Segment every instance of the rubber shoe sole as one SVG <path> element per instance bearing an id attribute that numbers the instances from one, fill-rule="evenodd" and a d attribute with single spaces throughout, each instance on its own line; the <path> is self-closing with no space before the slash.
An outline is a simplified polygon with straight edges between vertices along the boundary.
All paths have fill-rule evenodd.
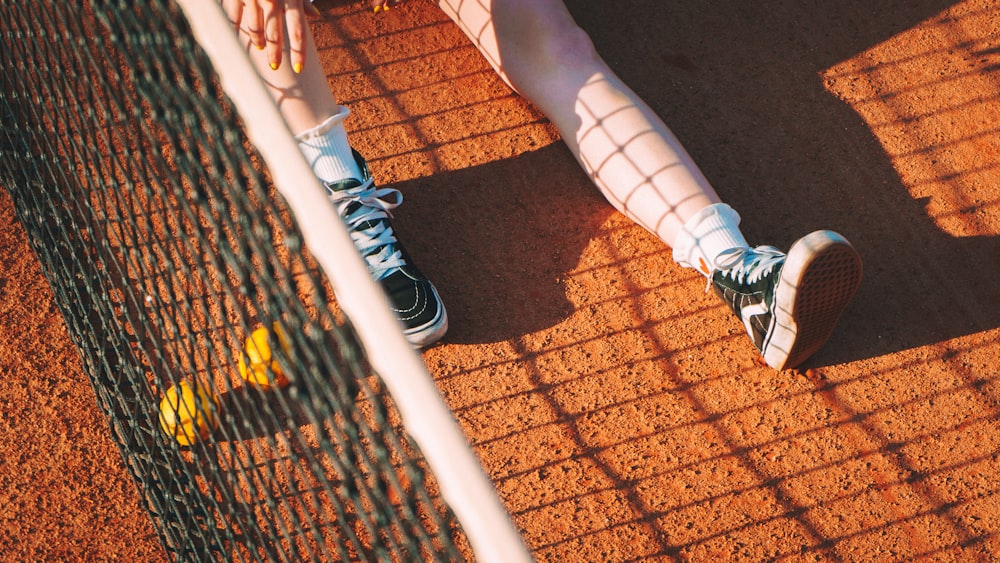
<path id="1" fill-rule="evenodd" d="M 430 286 L 438 305 L 438 314 L 430 321 L 420 326 L 416 327 L 406 328 L 403 332 L 406 339 L 414 348 L 425 348 L 437 342 L 443 338 L 448 329 L 448 319 L 446 310 L 435 287 Z"/>
<path id="2" fill-rule="evenodd" d="M 830 231 L 816 231 L 796 241 L 788 251 L 774 294 L 771 328 L 762 348 L 763 359 L 770 366 L 778 370 L 794 368 L 809 358 L 828 341 L 843 312 L 854 297 L 862 278 L 862 261 L 853 246 L 840 234 Z"/>

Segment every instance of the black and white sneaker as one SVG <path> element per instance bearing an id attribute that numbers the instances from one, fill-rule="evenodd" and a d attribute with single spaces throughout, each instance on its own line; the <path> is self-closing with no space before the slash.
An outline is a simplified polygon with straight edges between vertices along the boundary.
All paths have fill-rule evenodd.
<path id="1" fill-rule="evenodd" d="M 821 348 L 830 337 L 837 322 L 856 292 L 862 278 L 862 262 L 857 252 L 843 236 L 831 231 L 816 231 L 796 241 L 791 247 L 787 255 L 770 246 L 736 249 L 720 257 L 710 281 L 717 295 L 725 301 L 744 324 L 748 334 L 768 365 L 778 370 L 796 367 Z"/>
<path id="2" fill-rule="evenodd" d="M 394 313 L 402 324 L 405 337 L 414 347 L 425 347 L 441 339 L 447 330 L 448 322 L 446 311 L 435 287 L 417 268 L 403 246 L 396 238 L 390 222 L 390 211 L 402 203 L 402 194 L 396 189 L 376 187 L 363 157 L 355 151 L 354 155 L 364 176 L 361 180 L 349 179 L 326 184 L 330 199 L 335 205 L 339 215 L 345 220 L 353 242 L 368 264 L 370 272 L 386 293 Z"/>

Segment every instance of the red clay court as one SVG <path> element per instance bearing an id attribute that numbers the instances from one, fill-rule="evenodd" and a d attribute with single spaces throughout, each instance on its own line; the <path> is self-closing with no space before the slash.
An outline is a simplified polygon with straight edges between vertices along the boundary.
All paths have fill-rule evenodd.
<path id="1" fill-rule="evenodd" d="M 992 2 L 920 0 L 894 5 L 849 0 L 804 6 L 795 2 L 714 5 L 681 2 L 569 0 L 569 7 L 614 69 L 662 115 L 724 198 L 741 212 L 748 240 L 785 248 L 800 235 L 822 227 L 844 232 L 865 258 L 865 281 L 829 344 L 802 369 L 777 372 L 764 366 L 731 313 L 705 289 L 703 277 L 674 265 L 668 248 L 607 205 L 540 114 L 508 89 L 432 2 L 413 0 L 376 17 L 359 3 L 322 0 L 314 32 L 336 94 L 353 111 L 348 126 L 379 182 L 402 190 L 406 201 L 395 213 L 397 230 L 450 309 L 451 329 L 444 342 L 422 356 L 536 558 L 541 561 L 759 560 L 886 561 L 981 561 L 1000 557 L 1000 341 L 1000 16 Z M 0 559 L 7 561 L 76 560 L 158 561 L 164 555 L 122 462 L 6 192 L 0 194 L 0 354 Z"/>

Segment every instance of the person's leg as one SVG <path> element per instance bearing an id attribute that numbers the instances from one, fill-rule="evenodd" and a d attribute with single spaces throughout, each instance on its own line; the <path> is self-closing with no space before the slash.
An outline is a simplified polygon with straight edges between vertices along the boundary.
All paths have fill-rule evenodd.
<path id="1" fill-rule="evenodd" d="M 668 127 L 630 88 L 621 81 L 595 51 L 589 37 L 577 26 L 560 0 L 500 0 L 471 2 L 466 0 L 439 0 L 440 7 L 459 24 L 505 81 L 534 104 L 548 117 L 583 167 L 614 206 L 672 246 L 689 218 L 707 206 L 721 202 L 720 198 Z"/>
<path id="2" fill-rule="evenodd" d="M 349 114 L 348 108 L 338 105 L 323 70 L 314 44 L 310 37 L 306 41 L 305 61 L 300 73 L 295 72 L 289 61 L 288 45 L 282 59 L 286 62 L 275 69 L 271 69 L 267 52 L 252 45 L 249 37 L 241 26 L 241 41 L 247 46 L 248 54 L 271 93 L 289 128 L 296 137 L 318 177 L 326 183 L 350 178 L 361 179 L 362 172 L 352 152 L 344 125 L 344 120 Z"/>
<path id="3" fill-rule="evenodd" d="M 293 67 L 287 41 L 282 59 L 285 63 L 272 68 L 266 51 L 253 46 L 242 21 L 240 35 L 250 56 L 314 172 L 328 190 L 331 200 L 346 223 L 356 246 L 365 259 L 373 276 L 383 287 L 409 341 L 416 346 L 427 346 L 442 338 L 448 327 L 447 314 L 435 287 L 419 270 L 396 237 L 390 222 L 389 211 L 401 203 L 403 196 L 396 190 L 376 187 L 364 159 L 351 148 L 344 123 L 350 111 L 337 103 L 328 82 L 311 36 L 306 29 L 305 61 L 298 73 Z"/>
<path id="4" fill-rule="evenodd" d="M 745 323 L 747 331 L 770 365 L 780 368 L 798 364 L 825 342 L 860 281 L 860 259 L 842 236 L 824 230 L 794 244 L 787 257 L 770 249 L 751 249 L 739 229 L 740 215 L 724 203 L 667 126 L 601 59 L 586 33 L 578 27 L 561 0 L 438 0 L 440 6 L 466 33 L 502 78 L 546 114 L 595 184 L 615 207 L 670 245 L 677 263 L 697 269 L 710 279 L 717 292 Z"/>

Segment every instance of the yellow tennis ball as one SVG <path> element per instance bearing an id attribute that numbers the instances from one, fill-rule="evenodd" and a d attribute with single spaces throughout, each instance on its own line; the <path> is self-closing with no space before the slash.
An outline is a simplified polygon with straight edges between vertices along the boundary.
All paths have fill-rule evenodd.
<path id="1" fill-rule="evenodd" d="M 211 433 L 218 425 L 217 413 L 219 406 L 218 398 L 210 390 L 198 383 L 193 386 L 185 380 L 169 388 L 160 403 L 160 420 L 161 426 L 167 434 L 173 437 L 183 446 L 190 446 L 200 439 L 207 439 Z"/>
<path id="2" fill-rule="evenodd" d="M 244 352 L 239 359 L 238 366 L 241 377 L 249 384 L 263 390 L 268 390 L 274 387 L 284 387 L 290 382 L 282 370 L 272 351 L 272 344 L 276 338 L 287 354 L 290 347 L 287 337 L 281 329 L 279 325 L 275 323 L 271 332 L 265 327 L 256 328 L 245 341 Z"/>

